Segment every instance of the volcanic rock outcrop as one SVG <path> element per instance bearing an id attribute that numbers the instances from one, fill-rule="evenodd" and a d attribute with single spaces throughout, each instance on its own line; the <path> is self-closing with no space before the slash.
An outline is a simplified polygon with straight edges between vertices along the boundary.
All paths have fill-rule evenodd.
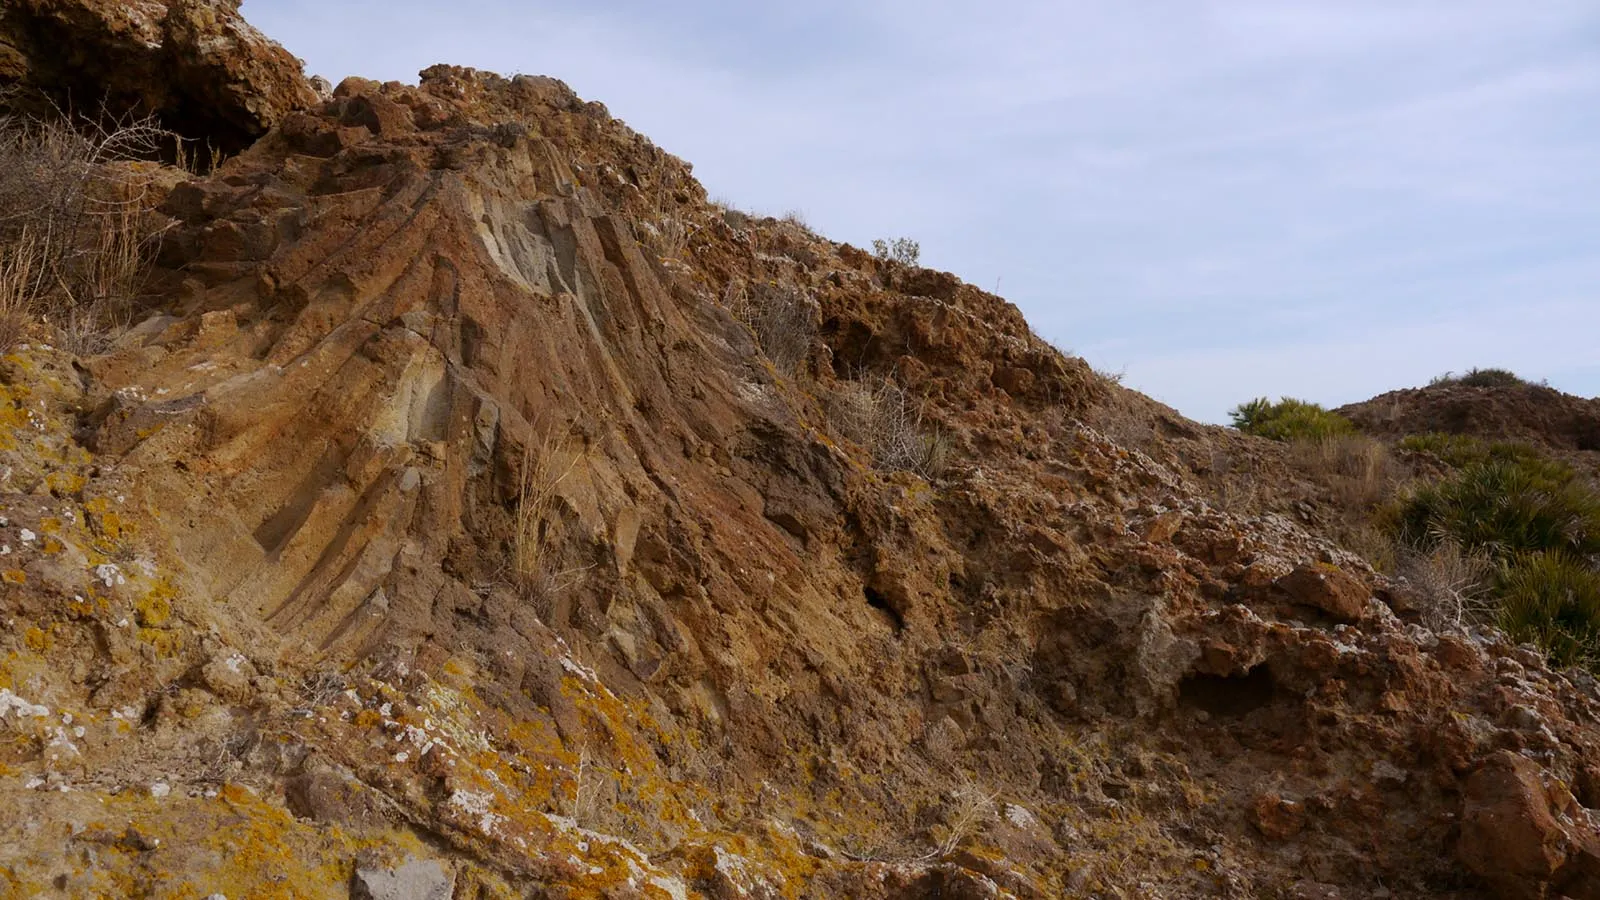
<path id="1" fill-rule="evenodd" d="M 1316 510 L 1290 487 L 1239 503 L 1230 486 L 1285 471 L 1282 448 L 1183 419 L 1104 380 L 1034 336 L 1015 308 L 948 275 L 875 258 L 787 223 L 710 205 L 687 166 L 556 81 L 436 66 L 415 86 L 348 80 L 326 102 L 276 105 L 271 131 L 216 171 L 170 189 L 149 303 L 108 353 L 80 359 L 35 340 L 0 364 L 0 805 L 0 888 L 22 896 L 361 897 L 409 883 L 427 897 L 1242 897 L 1595 896 L 1590 807 L 1600 803 L 1596 685 L 1488 632 L 1433 633 L 1395 613 L 1397 585 L 1307 526 Z"/>
<path id="2" fill-rule="evenodd" d="M 245 148 L 292 111 L 308 107 L 318 100 L 297 59 L 259 33 L 239 16 L 239 0 L 6 0 L 0 11 L 0 107 L 35 114 L 60 111 L 95 120 L 124 121 L 153 115 L 166 128 L 208 149 L 230 154 Z"/>

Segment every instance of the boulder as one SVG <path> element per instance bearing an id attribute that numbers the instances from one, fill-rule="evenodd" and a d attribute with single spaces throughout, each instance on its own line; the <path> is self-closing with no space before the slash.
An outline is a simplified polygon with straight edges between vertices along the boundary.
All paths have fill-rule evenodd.
<path id="1" fill-rule="evenodd" d="M 358 866 L 353 878 L 351 893 L 352 900 L 451 900 L 454 888 L 454 877 L 438 861 L 411 859 L 397 867 L 378 867 Z"/>
<path id="2" fill-rule="evenodd" d="M 1314 608 L 1340 622 L 1354 622 L 1364 618 L 1372 592 L 1353 576 L 1336 567 L 1325 564 L 1300 566 L 1277 580 L 1276 586 L 1287 594 L 1297 604 Z"/>
<path id="3" fill-rule="evenodd" d="M 1490 884 L 1498 896 L 1512 900 L 1533 900 L 1557 895 L 1575 898 L 1600 897 L 1600 832 L 1563 785 L 1547 777 L 1543 769 L 1529 758 L 1504 750 L 1489 756 L 1467 780 L 1461 817 L 1461 836 L 1456 850 L 1463 864 Z"/>

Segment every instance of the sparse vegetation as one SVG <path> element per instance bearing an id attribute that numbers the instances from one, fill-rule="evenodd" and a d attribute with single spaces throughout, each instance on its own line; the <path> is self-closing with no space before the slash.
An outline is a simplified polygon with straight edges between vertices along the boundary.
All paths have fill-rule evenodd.
<path id="1" fill-rule="evenodd" d="M 517 587 L 535 606 L 540 617 L 548 622 L 551 603 L 556 595 L 571 585 L 577 573 L 560 571 L 547 553 L 551 540 L 549 516 L 553 509 L 559 487 L 576 467 L 581 455 L 564 450 L 559 434 L 551 429 L 540 442 L 529 441 L 523 448 L 518 493 L 513 522 L 511 563 Z"/>
<path id="2" fill-rule="evenodd" d="M 1437 602 L 1434 625 L 1461 620 L 1483 602 L 1479 618 L 1496 624 L 1515 639 L 1537 643 L 1557 665 L 1600 664 L 1600 575 L 1591 562 L 1600 552 L 1600 494 L 1571 468 L 1518 444 L 1494 444 L 1437 436 L 1418 436 L 1409 449 L 1427 448 L 1459 469 L 1446 478 L 1413 488 L 1382 513 L 1382 521 L 1404 549 L 1402 572 Z"/>
<path id="3" fill-rule="evenodd" d="M 1244 433 L 1281 441 L 1304 439 L 1319 439 L 1355 432 L 1354 426 L 1349 420 L 1314 403 L 1286 397 L 1274 403 L 1263 397 L 1241 404 L 1229 412 L 1233 426 Z"/>
<path id="4" fill-rule="evenodd" d="M 734 315 L 751 329 L 762 351 L 779 371 L 792 375 L 800 368 L 810 353 L 817 333 L 815 300 L 796 288 L 769 283 L 750 289 L 740 283 L 731 283 L 725 295 L 725 301 Z"/>
<path id="5" fill-rule="evenodd" d="M 137 121 L 109 131 L 80 132 L 65 124 L 34 122 L 10 116 L 0 120 L 0 248 L 0 350 L 18 341 L 28 321 L 43 317 L 60 327 L 70 348 L 84 353 L 99 349 L 108 331 L 123 322 L 141 288 L 155 234 L 148 217 L 150 176 L 129 162 L 152 156 L 167 135 L 151 122 Z"/>
<path id="6" fill-rule="evenodd" d="M 952 443 L 949 433 L 937 426 L 925 427 L 921 411 L 913 406 L 904 389 L 887 378 L 849 384 L 834 398 L 829 411 L 832 424 L 842 434 L 865 447 L 872 453 L 874 465 L 888 471 L 909 471 L 931 481 L 939 477 L 948 466 Z"/>
<path id="7" fill-rule="evenodd" d="M 1473 368 L 1458 376 L 1451 372 L 1447 372 L 1431 380 L 1429 385 L 1458 385 L 1472 387 L 1512 387 L 1527 384 L 1527 381 L 1509 370 L 1500 368 Z"/>
<path id="8" fill-rule="evenodd" d="M 1293 441 L 1292 457 L 1297 466 L 1328 486 L 1338 504 L 1347 509 L 1369 509 L 1380 503 L 1391 491 L 1392 461 L 1388 447 L 1381 442 L 1366 435 L 1342 432 Z"/>
<path id="9" fill-rule="evenodd" d="M 878 239 L 873 240 L 873 253 L 879 260 L 896 263 L 907 266 L 919 266 L 920 254 L 920 242 L 907 238 L 901 237 L 890 240 Z"/>

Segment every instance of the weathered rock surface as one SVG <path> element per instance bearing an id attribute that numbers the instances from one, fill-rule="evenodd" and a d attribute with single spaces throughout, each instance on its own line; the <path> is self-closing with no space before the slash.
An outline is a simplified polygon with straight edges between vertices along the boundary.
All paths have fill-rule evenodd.
<path id="1" fill-rule="evenodd" d="M 254 29 L 239 16 L 238 0 L 10 0 L 0 7 L 0 87 L 9 91 L 4 101 L 14 109 L 37 113 L 53 108 L 95 118 L 157 117 L 166 127 L 205 146 L 228 154 L 243 149 L 292 112 L 317 102 L 298 60 Z"/>
<path id="2" fill-rule="evenodd" d="M 1510 751 L 1501 751 L 1489 757 L 1467 780 L 1458 853 L 1463 863 L 1493 886 L 1499 896 L 1507 898 L 1541 898 L 1549 896 L 1580 898 L 1600 897 L 1600 834 L 1590 812 L 1579 805 L 1564 785 L 1552 780 L 1536 762 Z"/>
<path id="3" fill-rule="evenodd" d="M 1279 447 L 1194 423 L 1105 382 L 1034 336 L 1013 307 L 948 275 L 881 261 L 793 225 L 716 209 L 683 164 L 555 81 L 436 66 L 415 87 L 351 80 L 295 112 L 219 171 L 172 188 L 150 305 L 109 354 L 79 360 L 37 342 L 0 363 L 0 722 L 0 885 L 29 895 L 403 897 L 412 889 L 475 897 L 1145 897 L 1586 896 L 1596 829 L 1565 783 L 1592 801 L 1600 706 L 1591 680 L 1558 673 L 1493 633 L 1436 634 L 1396 617 L 1387 580 L 1318 532 L 1318 501 L 1295 484 Z M 927 458 L 886 455 L 861 411 L 898 394 L 910 396 L 922 433 L 897 436 Z"/>
<path id="4" fill-rule="evenodd" d="M 438 861 L 413 859 L 395 867 L 357 867 L 351 891 L 351 900 L 451 900 L 454 890 L 454 879 Z"/>

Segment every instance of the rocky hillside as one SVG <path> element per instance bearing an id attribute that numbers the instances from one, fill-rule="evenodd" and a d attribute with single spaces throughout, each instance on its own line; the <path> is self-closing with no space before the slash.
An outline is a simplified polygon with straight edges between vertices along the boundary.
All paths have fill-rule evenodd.
<path id="1" fill-rule="evenodd" d="M 1578 468 L 1600 474 L 1600 399 L 1572 396 L 1545 385 L 1509 378 L 1499 383 L 1474 383 L 1474 379 L 1442 378 L 1427 387 L 1394 391 L 1336 410 L 1367 433 L 1390 439 L 1412 434 L 1438 433 L 1469 436 L 1489 440 L 1523 442 L 1575 463 Z"/>
<path id="2" fill-rule="evenodd" d="M 5 4 L 0 50 L 13 84 L 82 94 L 85 85 L 184 134 L 241 150 L 204 177 L 166 168 L 147 182 L 155 243 L 137 310 L 104 346 L 73 354 L 44 315 L 0 364 L 0 759 L 0 897 L 403 898 L 1600 897 L 1600 730 L 1594 682 L 1485 630 L 1429 631 L 1407 617 L 1407 584 L 1386 579 L 1319 530 L 1322 499 L 1295 479 L 1282 446 L 1190 422 L 1101 378 L 1032 335 L 1016 308 L 949 275 L 877 258 L 789 223 L 711 205 L 687 166 L 556 81 L 435 66 L 414 86 L 347 80 L 323 100 L 238 18 L 234 4 L 34 0 Z M 212 60 L 152 86 L 143 59 L 187 58 L 195 46 Z M 63 63 L 52 37 L 99 50 L 97 69 Z M 183 22 L 204 22 L 209 38 L 190 45 Z"/>

